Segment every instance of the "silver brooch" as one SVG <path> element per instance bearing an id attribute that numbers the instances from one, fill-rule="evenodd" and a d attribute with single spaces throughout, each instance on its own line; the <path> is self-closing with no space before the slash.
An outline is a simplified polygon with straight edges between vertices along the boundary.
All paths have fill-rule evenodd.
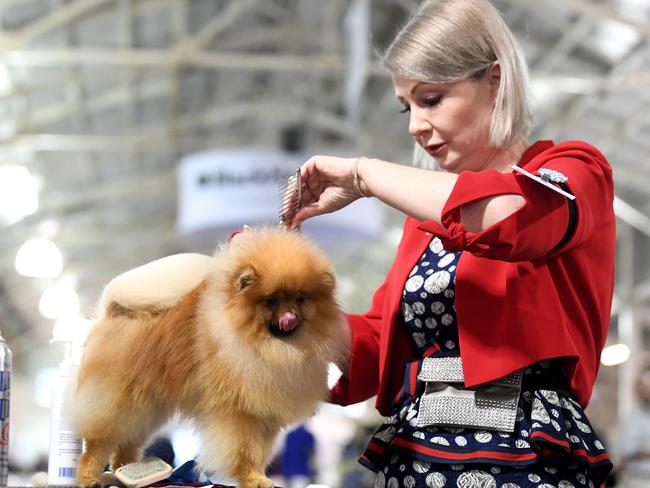
<path id="1" fill-rule="evenodd" d="M 575 196 L 567 192 L 563 189 L 550 183 L 563 183 L 569 180 L 567 177 L 558 171 L 544 168 L 538 170 L 539 177 L 516 165 L 512 165 L 513 170 L 549 188 L 554 191 L 559 193 L 571 200 L 575 200 Z"/>
<path id="2" fill-rule="evenodd" d="M 556 170 L 546 168 L 542 168 L 538 170 L 539 177 L 544 181 L 558 184 L 562 184 L 568 182 L 568 177 L 562 173 Z"/>

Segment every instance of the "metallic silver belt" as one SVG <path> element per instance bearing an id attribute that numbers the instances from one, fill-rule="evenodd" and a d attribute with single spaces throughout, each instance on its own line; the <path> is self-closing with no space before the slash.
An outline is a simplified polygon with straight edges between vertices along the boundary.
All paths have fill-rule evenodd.
<path id="1" fill-rule="evenodd" d="M 467 427 L 508 432 L 513 432 L 517 411 L 518 400 L 521 392 L 522 376 L 521 370 L 489 383 L 482 384 L 469 390 L 464 387 L 464 377 L 462 367 L 462 361 L 460 357 L 448 358 L 424 358 L 418 380 L 425 382 L 425 393 L 421 396 L 417 423 L 419 427 L 438 425 L 457 427 Z"/>

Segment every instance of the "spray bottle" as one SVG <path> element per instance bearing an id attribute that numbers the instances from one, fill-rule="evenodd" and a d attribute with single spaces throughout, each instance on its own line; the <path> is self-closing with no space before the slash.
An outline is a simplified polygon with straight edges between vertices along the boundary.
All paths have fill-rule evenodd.
<path id="1" fill-rule="evenodd" d="M 8 462 L 9 440 L 9 429 L 10 421 L 9 417 L 10 399 L 10 391 L 12 368 L 12 354 L 9 347 L 0 333 L 0 486 L 4 487 L 8 486 Z"/>
<path id="2" fill-rule="evenodd" d="M 73 341 L 70 329 L 66 330 L 57 323 L 54 328 L 53 337 L 51 343 L 62 343 L 64 347 L 64 357 L 58 368 L 58 375 L 53 385 L 52 394 L 52 402 L 50 416 L 50 444 L 48 470 L 48 485 L 61 486 L 76 486 L 77 462 L 82 452 L 82 440 L 76 433 L 74 429 L 69 406 L 68 396 L 72 393 L 74 377 L 78 364 L 76 351 L 76 341 Z"/>

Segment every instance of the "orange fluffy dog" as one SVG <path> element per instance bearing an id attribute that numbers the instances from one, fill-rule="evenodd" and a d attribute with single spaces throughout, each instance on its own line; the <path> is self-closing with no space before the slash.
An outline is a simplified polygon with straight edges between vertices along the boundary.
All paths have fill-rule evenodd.
<path id="1" fill-rule="evenodd" d="M 327 371 L 329 362 L 341 363 L 347 355 L 349 332 L 346 321 L 334 298 L 335 282 L 329 262 L 298 233 L 273 229 L 263 229 L 242 233 L 210 257 L 197 254 L 170 256 L 123 274 L 112 281 L 104 291 L 99 320 L 90 332 L 77 381 L 74 409 L 78 432 L 86 440 L 86 449 L 79 461 L 78 480 L 84 486 L 97 485 L 103 467 L 110 457 L 113 469 L 137 460 L 140 448 L 152 433 L 177 412 L 194 421 L 202 436 L 202 452 L 199 462 L 205 468 L 236 479 L 242 487 L 273 487 L 263 472 L 279 429 L 314 414 L 319 402 L 328 398 Z"/>

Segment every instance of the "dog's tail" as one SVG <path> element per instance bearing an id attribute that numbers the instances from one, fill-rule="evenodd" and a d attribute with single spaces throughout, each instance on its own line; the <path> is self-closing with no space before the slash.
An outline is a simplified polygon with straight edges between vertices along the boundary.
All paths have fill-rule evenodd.
<path id="1" fill-rule="evenodd" d="M 185 253 L 164 257 L 128 271 L 111 280 L 103 291 L 100 303 L 100 313 L 110 315 L 126 310 L 134 311 L 143 309 L 154 310 L 165 310 L 171 308 L 184 296 L 202 282 L 210 271 L 214 258 L 210 256 L 196 253 Z"/>

